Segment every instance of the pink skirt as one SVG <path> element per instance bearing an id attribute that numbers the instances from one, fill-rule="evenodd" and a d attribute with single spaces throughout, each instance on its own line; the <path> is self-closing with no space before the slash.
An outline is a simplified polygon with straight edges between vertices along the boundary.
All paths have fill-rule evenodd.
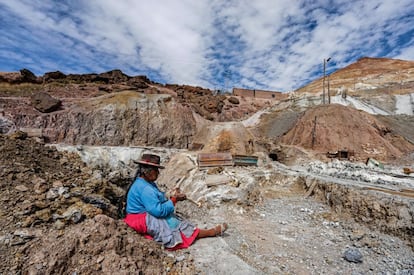
<path id="1" fill-rule="evenodd" d="M 125 223 L 130 227 L 136 231 L 141 234 L 146 238 L 152 240 L 153 238 L 151 235 L 147 234 L 146 215 L 146 213 L 143 213 L 139 214 L 127 214 L 124 220 Z M 168 250 L 174 250 L 188 248 L 195 241 L 197 236 L 198 236 L 200 229 L 196 228 L 191 236 L 187 237 L 181 232 L 180 233 L 183 242 L 171 248 L 165 248 Z"/>

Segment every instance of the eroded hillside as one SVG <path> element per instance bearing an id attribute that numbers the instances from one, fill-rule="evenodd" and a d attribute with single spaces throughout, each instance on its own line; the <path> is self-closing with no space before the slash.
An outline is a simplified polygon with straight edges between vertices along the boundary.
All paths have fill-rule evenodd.
<path id="1" fill-rule="evenodd" d="M 209 121 L 222 121 L 235 120 L 245 117 L 270 104 L 270 100 L 238 98 L 227 95 L 217 95 L 210 90 L 199 87 L 193 87 L 185 85 L 161 85 L 153 82 L 142 76 L 130 77 L 117 70 L 100 74 L 74 75 L 65 75 L 60 72 L 47 73 L 42 77 L 37 77 L 25 69 L 17 73 L 0 73 L 0 133 L 11 133 L 24 128 L 44 137 L 47 142 L 55 143 L 109 145 L 135 145 L 162 146 L 180 148 L 188 148 L 196 134 L 195 115 Z"/>
<path id="2" fill-rule="evenodd" d="M 403 137 L 392 131 L 373 116 L 363 112 L 344 106 L 336 104 L 331 104 L 312 108 L 306 111 L 293 128 L 280 139 L 281 143 L 285 145 L 293 145 L 304 148 L 323 155 L 329 152 L 336 152 L 342 150 L 350 151 L 354 153 L 353 158 L 358 161 L 363 161 L 369 158 L 374 158 L 383 161 L 394 161 L 414 151 L 414 145 Z"/>

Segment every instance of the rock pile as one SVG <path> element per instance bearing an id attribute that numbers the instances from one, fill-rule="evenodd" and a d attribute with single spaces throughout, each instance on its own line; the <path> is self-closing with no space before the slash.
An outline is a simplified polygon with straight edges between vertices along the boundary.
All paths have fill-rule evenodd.
<path id="1" fill-rule="evenodd" d="M 70 274 L 77 273 L 88 274 L 101 271 L 106 274 L 135 273 L 139 270 L 155 274 L 161 274 L 170 271 L 191 273 L 192 265 L 191 261 L 178 261 L 163 251 L 156 243 L 148 241 L 126 226 L 118 217 L 118 203 L 125 193 L 122 188 L 106 180 L 102 171 L 92 170 L 84 165 L 77 155 L 60 153 L 54 147 L 49 147 L 22 136 L 8 137 L 0 136 L 0 179 L 0 248 L 1 264 L 0 273 L 17 272 L 36 274 Z"/>

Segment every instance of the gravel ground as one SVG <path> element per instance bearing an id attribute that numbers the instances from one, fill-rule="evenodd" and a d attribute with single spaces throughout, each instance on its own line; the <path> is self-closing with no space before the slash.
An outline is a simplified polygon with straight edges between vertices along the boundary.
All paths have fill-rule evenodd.
<path id="1" fill-rule="evenodd" d="M 342 219 L 332 212 L 329 207 L 310 198 L 305 198 L 299 194 L 290 196 L 278 198 L 270 198 L 242 214 L 239 208 L 229 207 L 213 210 L 211 214 L 215 217 L 214 222 L 224 218 L 229 224 L 229 229 L 222 238 L 214 239 L 202 239 L 189 249 L 200 274 L 353 274 L 414 274 L 414 253 L 410 246 L 400 239 L 371 230 L 364 226 L 349 220 Z M 200 220 L 201 225 L 209 222 Z"/>

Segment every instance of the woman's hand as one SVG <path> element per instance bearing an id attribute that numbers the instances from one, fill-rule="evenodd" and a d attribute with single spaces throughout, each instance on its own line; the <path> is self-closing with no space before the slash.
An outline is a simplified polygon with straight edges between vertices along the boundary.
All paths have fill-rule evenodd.
<path id="1" fill-rule="evenodd" d="M 177 201 L 182 201 L 187 199 L 186 195 L 183 193 L 177 193 L 173 196 L 175 197 Z"/>
<path id="2" fill-rule="evenodd" d="M 185 194 L 181 192 L 180 188 L 175 188 L 175 189 L 172 196 L 177 200 L 175 201 L 182 201 L 187 199 L 185 198 L 187 198 Z"/>

